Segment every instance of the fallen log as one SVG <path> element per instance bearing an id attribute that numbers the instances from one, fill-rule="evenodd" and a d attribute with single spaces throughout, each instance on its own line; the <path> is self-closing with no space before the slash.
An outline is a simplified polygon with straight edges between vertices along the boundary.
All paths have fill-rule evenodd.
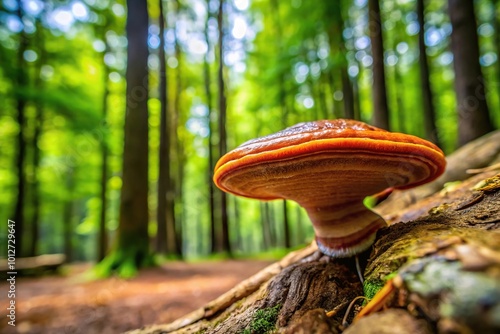
<path id="1" fill-rule="evenodd" d="M 500 330 L 497 314 L 500 307 L 500 254 L 500 175 L 490 176 L 495 171 L 488 171 L 469 180 L 449 191 L 436 194 L 426 205 L 440 199 L 441 204 L 431 209 L 429 213 L 406 223 L 395 224 L 381 230 L 371 251 L 362 255 L 367 264 L 364 287 L 358 279 L 352 259 L 332 260 L 319 254 L 313 244 L 302 250 L 293 253 L 245 281 L 232 290 L 198 310 L 170 324 L 150 326 L 130 333 L 264 333 L 271 329 L 286 333 L 339 333 L 345 330 L 360 306 L 354 311 L 347 313 L 348 306 L 355 297 L 363 295 L 370 299 L 385 283 L 386 279 L 404 269 L 407 281 L 398 291 L 407 297 L 403 302 L 387 301 L 386 306 L 391 307 L 386 315 L 374 314 L 355 322 L 345 332 L 352 333 L 363 331 L 368 327 L 375 333 L 379 331 L 396 317 L 401 318 L 408 328 L 415 328 L 424 333 L 450 333 L 457 329 L 480 330 L 485 333 Z M 451 270 L 447 264 L 459 263 L 461 267 L 453 272 L 459 277 L 472 273 L 470 284 L 489 282 L 488 290 L 478 289 L 476 296 L 469 296 L 463 305 L 472 315 L 466 318 L 460 308 L 444 315 L 439 310 L 439 305 L 448 305 L 443 294 L 451 289 L 449 280 L 430 295 L 415 287 L 417 280 L 410 281 L 407 267 L 418 260 L 426 263 L 421 265 L 423 275 L 430 262 L 445 272 Z M 488 314 L 484 309 L 469 310 L 487 296 L 491 299 L 485 307 L 493 312 L 486 322 L 483 318 Z M 465 321 L 462 319 L 475 319 L 481 315 L 481 321 Z M 465 258 L 463 254 L 476 254 L 471 258 Z M 373 323 L 368 319 L 372 317 L 378 319 Z M 455 288 L 464 282 L 457 282 Z"/>
<path id="2" fill-rule="evenodd" d="M 41 255 L 32 257 L 24 257 L 16 258 L 14 264 L 13 268 L 10 267 L 7 259 L 0 259 L 0 271 L 4 272 L 11 271 L 16 271 L 19 275 L 24 274 L 38 275 L 48 271 L 53 272 L 58 270 L 60 266 L 64 264 L 66 258 L 64 254 L 45 254 Z"/>

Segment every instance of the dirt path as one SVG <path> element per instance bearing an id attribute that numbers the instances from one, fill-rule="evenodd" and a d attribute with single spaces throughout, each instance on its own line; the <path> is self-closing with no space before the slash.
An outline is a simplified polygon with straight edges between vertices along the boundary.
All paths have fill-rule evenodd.
<path id="1" fill-rule="evenodd" d="M 267 261 L 238 261 L 213 262 L 192 264 L 180 263 L 169 263 L 159 268 L 145 269 L 134 279 L 125 281 L 114 278 L 90 282 L 79 282 L 75 278 L 89 266 L 72 266 L 70 274 L 66 277 L 18 278 L 16 285 L 16 327 L 8 326 L 5 314 L 8 301 L 5 281 L 0 282 L 0 306 L 2 317 L 0 324 L 0 333 L 87 333 L 118 333 L 150 324 L 170 322 L 212 300 L 238 283 L 271 263 Z"/>

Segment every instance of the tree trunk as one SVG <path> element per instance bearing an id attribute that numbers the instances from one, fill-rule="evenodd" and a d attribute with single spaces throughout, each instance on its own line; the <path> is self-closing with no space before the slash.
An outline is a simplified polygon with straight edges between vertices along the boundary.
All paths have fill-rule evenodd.
<path id="1" fill-rule="evenodd" d="M 326 74 L 326 76 L 328 84 L 330 91 L 331 103 L 332 111 L 330 115 L 334 118 L 333 119 L 341 118 L 342 116 L 340 112 L 339 108 L 337 108 L 337 104 L 335 98 L 334 99 L 334 94 L 336 90 L 336 87 L 334 78 L 334 74 L 332 70 L 329 70 Z"/>
<path id="2" fill-rule="evenodd" d="M 485 90 L 485 83 L 479 62 L 479 51 L 476 21 L 473 1 L 465 0 L 448 0 L 448 9 L 453 30 L 451 36 L 451 46 L 454 57 L 455 83 L 455 89 L 457 98 L 458 118 L 458 145 L 461 146 L 493 130 L 492 124 L 490 120 Z"/>
<path id="3" fill-rule="evenodd" d="M 33 137 L 33 162 L 32 185 L 32 199 L 31 203 L 33 211 L 31 226 L 31 244 L 28 256 L 34 256 L 37 254 L 38 248 L 40 226 L 40 211 L 41 205 L 39 171 L 41 156 L 41 152 L 38 145 L 39 143 L 43 125 L 43 107 L 39 101 L 35 107 L 35 127 Z M 40 84 L 37 85 L 38 89 L 42 89 Z"/>
<path id="4" fill-rule="evenodd" d="M 176 200 L 183 204 L 182 189 L 185 159 L 181 140 L 179 134 L 180 129 L 179 125 L 182 113 L 181 112 L 182 77 L 182 57 L 177 28 L 177 22 L 175 28 L 175 55 L 178 64 L 176 70 L 176 86 L 173 104 L 173 110 L 172 131 L 176 136 L 171 137 L 172 144 L 171 147 L 175 155 L 176 164 L 172 165 L 174 178 L 172 184 L 170 196 L 168 196 L 169 204 L 169 208 L 171 208 L 174 219 L 172 223 L 168 228 L 168 233 L 173 236 L 170 238 L 172 246 L 171 252 L 182 258 L 182 226 L 183 220 L 182 215 L 182 211 L 175 213 L 175 204 Z M 174 13 L 176 18 L 180 18 L 180 10 L 181 6 L 179 0 L 175 0 Z"/>
<path id="5" fill-rule="evenodd" d="M 226 117 L 226 107 L 227 109 L 226 101 L 224 75 L 224 30 L 223 23 L 224 11 L 223 11 L 225 2 L 224 0 L 220 0 L 217 19 L 219 35 L 219 57 L 218 80 L 219 116 L 219 153 L 221 156 L 227 152 Z M 231 251 L 229 237 L 229 226 L 227 210 L 227 196 L 225 192 L 221 192 L 221 201 L 220 205 L 221 209 L 221 238 L 220 251 L 226 252 L 231 255 Z"/>
<path id="6" fill-rule="evenodd" d="M 232 243 L 231 248 L 233 251 L 237 251 L 244 252 L 243 245 L 244 247 L 244 241 L 242 235 L 242 229 L 239 204 L 237 199 L 236 196 L 233 196 L 233 209 L 234 215 L 233 213 L 234 221 L 234 228 L 231 230 L 233 234 L 232 241 L 233 239 L 233 245 Z"/>
<path id="7" fill-rule="evenodd" d="M 352 83 L 353 81 L 353 89 L 354 109 L 354 119 L 357 120 L 361 120 L 361 106 L 360 91 L 358 81 L 359 75 L 358 73 L 358 77 L 353 78 Z M 358 67 L 361 71 L 361 65 L 360 67 L 358 63 Z"/>
<path id="8" fill-rule="evenodd" d="M 398 127 L 398 131 L 405 133 L 408 133 L 406 129 L 405 116 L 405 111 L 406 111 L 404 103 L 403 92 L 404 88 L 398 83 L 401 83 L 403 79 L 401 74 L 400 67 L 400 60 L 398 63 L 394 65 L 394 79 L 396 83 L 394 87 L 394 94 L 396 95 L 397 115 Z"/>
<path id="9" fill-rule="evenodd" d="M 108 82 L 110 70 L 104 60 L 104 53 L 102 58 L 103 78 L 102 76 L 104 88 L 102 98 L 102 126 L 103 128 L 101 132 L 101 168 L 100 191 L 100 199 L 101 205 L 99 217 L 98 252 L 97 260 L 100 261 L 104 259 L 108 250 L 108 239 L 106 222 L 107 220 L 107 197 L 108 171 L 108 143 L 107 120 L 108 108 L 109 86 Z M 106 42 L 105 52 L 109 50 L 109 47 Z M 102 39 L 106 40 L 105 37 Z"/>
<path id="10" fill-rule="evenodd" d="M 420 28 L 418 36 L 419 42 L 419 55 L 420 81 L 422 94 L 423 110 L 424 114 L 423 114 L 425 133 L 426 138 L 440 147 L 440 145 L 436 124 L 436 115 L 433 100 L 433 95 L 430 82 L 430 78 L 429 67 L 427 59 L 425 41 L 424 19 L 425 7 L 424 0 L 417 0 L 417 10 L 418 20 Z"/>
<path id="11" fill-rule="evenodd" d="M 334 1 L 326 3 L 326 22 L 329 22 L 327 33 L 328 33 L 330 48 L 330 56 L 333 60 L 333 66 L 339 68 L 340 80 L 342 87 L 343 99 L 343 117 L 350 119 L 355 119 L 354 108 L 354 101 L 352 84 L 348 74 L 347 65 L 345 40 L 343 36 L 344 25 L 342 3 L 342 1 Z"/>
<path id="12" fill-rule="evenodd" d="M 400 43 L 404 41 L 404 36 L 403 38 L 397 34 L 396 34 L 391 42 L 393 49 L 398 53 L 398 59 L 396 63 L 392 66 L 393 82 L 395 83 L 393 86 L 393 95 L 395 96 L 396 104 L 396 108 L 392 115 L 394 123 L 391 130 L 406 133 L 415 133 L 406 128 L 405 119 L 405 115 L 407 114 L 405 106 L 404 99 L 405 88 L 403 84 L 404 80 L 404 76 L 401 75 L 403 65 L 402 64 L 403 54 L 401 54 L 397 51 L 397 47 Z M 405 23 L 402 20 L 398 20 L 395 24 L 394 31 L 403 31 L 406 27 Z M 416 117 L 412 117 L 412 121 L 416 121 Z"/>
<path id="13" fill-rule="evenodd" d="M 278 230 L 276 222 L 275 213 L 275 208 L 274 203 L 267 203 L 266 201 L 266 213 L 268 218 L 270 230 L 270 244 L 272 248 L 278 247 Z"/>
<path id="14" fill-rule="evenodd" d="M 212 47 L 208 32 L 209 26 L 209 21 L 211 17 L 209 10 L 209 6 L 210 0 L 206 0 L 207 16 L 205 23 L 204 35 L 207 46 L 207 51 L 204 58 L 204 84 L 207 107 L 207 123 L 209 132 L 208 137 L 208 168 L 207 173 L 209 192 L 209 204 L 210 226 L 210 234 L 211 246 L 210 253 L 215 253 L 216 235 L 216 220 L 215 218 L 216 214 L 215 191 L 213 179 L 213 171 L 215 167 L 214 160 L 214 139 L 213 112 L 212 107 L 213 109 L 211 82 L 210 54 Z"/>
<path id="15" fill-rule="evenodd" d="M 25 112 L 25 108 L 26 102 L 23 96 L 17 91 L 16 103 L 17 117 L 17 121 L 19 128 L 17 136 L 17 146 L 16 169 L 18 180 L 18 190 L 13 217 L 15 224 L 16 249 L 17 251 L 16 256 L 22 256 L 26 253 L 24 244 L 25 228 L 25 218 L 24 214 L 26 190 L 26 175 L 25 168 L 26 148 L 25 129 L 26 125 Z M 24 52 L 27 47 L 27 37 L 23 29 L 19 34 L 19 44 L 17 52 L 17 65 L 16 74 L 17 72 L 16 82 L 18 90 L 25 89 L 28 81 L 27 78 L 26 65 L 24 59 Z M 18 0 L 18 7 L 17 14 L 22 23 L 23 20 L 23 5 L 21 0 Z"/>
<path id="16" fill-rule="evenodd" d="M 319 78 L 318 78 L 314 84 L 317 88 L 318 94 L 318 99 L 319 109 L 321 110 L 321 114 L 323 119 L 329 119 L 329 110 L 332 110 L 331 109 L 328 105 L 327 98 L 327 94 L 328 84 L 326 76 L 322 73 Z"/>
<path id="17" fill-rule="evenodd" d="M 347 71 L 347 63 L 345 66 L 341 67 L 341 73 L 343 92 L 344 110 L 344 114 L 345 118 L 350 119 L 359 119 L 359 116 L 356 116 L 355 110 L 353 85 Z"/>
<path id="18" fill-rule="evenodd" d="M 296 245 L 301 245 L 305 243 L 306 241 L 305 236 L 303 219 L 302 214 L 302 208 L 298 206 L 296 208 L 296 214 L 297 218 L 296 223 Z"/>
<path id="19" fill-rule="evenodd" d="M 72 168 L 67 171 L 66 178 L 66 189 L 67 195 L 64 202 L 63 209 L 63 242 L 65 258 L 66 263 L 71 263 L 73 260 L 73 232 L 74 228 L 73 224 L 74 204 L 74 199 L 73 195 L 75 188 L 75 175 L 76 171 Z"/>
<path id="20" fill-rule="evenodd" d="M 167 238 L 167 225 L 172 224 L 173 215 L 169 214 L 171 210 L 167 210 L 167 194 L 170 188 L 170 136 L 168 105 L 168 88 L 165 53 L 165 40 L 164 36 L 165 30 L 165 21 L 163 5 L 163 0 L 159 0 L 159 29 L 160 39 L 159 52 L 160 70 L 159 75 L 160 79 L 159 88 L 160 110 L 160 130 L 159 159 L 159 168 L 157 198 L 157 224 L 156 247 L 156 252 L 160 254 L 167 254 L 169 250 Z"/>
<path id="21" fill-rule="evenodd" d="M 32 191 L 31 204 L 33 211 L 31 226 L 31 244 L 28 256 L 36 256 L 38 249 L 39 236 L 40 226 L 40 210 L 41 204 L 40 189 L 39 170 L 41 158 L 41 151 L 39 147 L 39 143 L 43 127 L 43 102 L 39 99 L 35 105 L 35 120 L 33 137 L 32 141 L 33 153 L 32 181 L 31 183 Z M 41 77 L 41 70 L 46 61 L 46 51 L 44 45 L 44 40 L 43 29 L 39 20 L 37 20 L 36 25 L 37 29 L 36 34 L 36 46 L 38 50 L 39 56 L 36 66 L 34 83 L 36 90 L 40 92 L 44 89 Z"/>
<path id="22" fill-rule="evenodd" d="M 270 246 L 272 245 L 271 230 L 269 212 L 269 203 L 265 202 L 261 203 L 260 204 L 260 210 L 261 222 L 263 241 L 263 250 L 267 250 L 272 247 Z"/>
<path id="23" fill-rule="evenodd" d="M 374 126 L 388 130 L 390 129 L 389 122 L 389 111 L 387 99 L 385 74 L 384 65 L 384 57 L 383 36 L 381 16 L 380 13 L 379 0 L 368 0 L 369 29 L 373 61 L 372 72 L 373 70 L 373 88 L 372 92 L 373 100 L 373 118 L 372 122 Z"/>
<path id="24" fill-rule="evenodd" d="M 122 183 L 117 241 L 116 249 L 101 262 L 103 274 L 107 275 L 111 270 L 117 270 L 118 274 L 125 277 L 133 276 L 139 267 L 146 265 L 150 262 L 148 227 L 149 214 L 148 209 L 148 89 L 148 47 L 147 43 L 148 33 L 148 20 L 147 3 L 141 0 L 127 0 L 128 14 L 126 28 L 128 40 L 128 56 L 126 76 L 127 83 L 126 94 L 126 108 L 124 138 Z"/>
<path id="25" fill-rule="evenodd" d="M 285 76 L 283 70 L 280 70 L 278 78 L 278 87 L 279 91 L 278 96 L 278 101 L 281 111 L 281 118 L 282 128 L 286 128 L 288 125 L 288 118 L 289 112 L 286 99 L 287 95 L 285 85 Z M 272 0 L 271 3 L 272 10 L 274 14 L 276 29 L 276 52 L 278 59 L 283 53 L 283 35 L 280 14 L 279 0 Z M 289 224 L 290 224 L 286 208 L 286 201 L 283 201 L 283 218 L 284 240 L 285 247 L 290 247 L 290 229 Z M 316 101 L 321 102 L 321 98 L 319 95 Z M 313 90 L 316 85 L 312 84 Z M 326 115 L 326 108 L 323 110 Z"/>
<path id="26" fill-rule="evenodd" d="M 284 242 L 283 246 L 286 248 L 290 248 L 291 246 L 291 239 L 289 222 L 287 206 L 287 201 L 283 199 L 283 224 L 284 238 Z"/>

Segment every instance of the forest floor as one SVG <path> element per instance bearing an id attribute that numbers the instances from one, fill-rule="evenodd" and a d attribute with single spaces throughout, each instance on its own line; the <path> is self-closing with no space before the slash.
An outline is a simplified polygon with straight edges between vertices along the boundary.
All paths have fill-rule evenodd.
<path id="1" fill-rule="evenodd" d="M 168 323 L 200 307 L 228 290 L 244 279 L 256 273 L 272 262 L 263 260 L 230 260 L 224 261 L 196 263 L 170 262 L 159 267 L 146 269 L 140 272 L 138 276 L 129 280 L 110 278 L 102 280 L 84 281 L 81 274 L 90 268 L 89 264 L 72 265 L 67 268 L 63 276 L 47 276 L 35 278 L 18 278 L 16 282 L 16 327 L 8 326 L 5 311 L 9 302 L 6 290 L 7 284 L 3 279 L 0 285 L 0 309 L 4 310 L 0 326 L 0 333 L 44 333 L 118 333 L 156 323 Z"/>

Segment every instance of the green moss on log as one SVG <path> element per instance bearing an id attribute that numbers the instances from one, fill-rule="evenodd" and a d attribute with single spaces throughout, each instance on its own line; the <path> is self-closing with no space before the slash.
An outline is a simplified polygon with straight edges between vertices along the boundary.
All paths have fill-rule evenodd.
<path id="1" fill-rule="evenodd" d="M 281 305 L 278 304 L 273 307 L 266 308 L 256 311 L 253 317 L 253 319 L 249 326 L 243 332 L 243 334 L 265 334 L 270 332 L 275 329 L 276 322 L 278 318 L 279 310 L 281 309 Z"/>

